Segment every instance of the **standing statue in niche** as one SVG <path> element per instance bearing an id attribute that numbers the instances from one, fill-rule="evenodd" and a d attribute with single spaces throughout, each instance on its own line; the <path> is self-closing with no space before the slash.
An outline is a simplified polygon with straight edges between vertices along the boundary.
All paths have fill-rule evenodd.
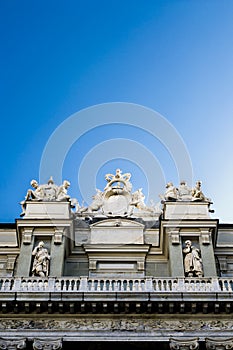
<path id="1" fill-rule="evenodd" d="M 203 268 L 201 256 L 200 251 L 197 247 L 193 246 L 191 240 L 186 240 L 185 242 L 185 246 L 183 250 L 184 256 L 184 264 L 185 276 L 188 277 L 203 277 Z"/>
<path id="2" fill-rule="evenodd" d="M 33 276 L 48 277 L 49 267 L 50 254 L 49 256 L 48 251 L 45 247 L 44 249 L 44 243 L 42 240 L 34 249 L 32 253 L 32 254 L 34 257 L 33 265 L 32 270 L 32 274 Z"/>

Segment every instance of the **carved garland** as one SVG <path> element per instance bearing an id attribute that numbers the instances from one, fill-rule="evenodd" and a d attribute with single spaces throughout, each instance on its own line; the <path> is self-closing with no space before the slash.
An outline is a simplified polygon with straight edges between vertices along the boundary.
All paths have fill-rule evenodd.
<path id="1" fill-rule="evenodd" d="M 148 332 L 157 330 L 178 331 L 215 331 L 219 330 L 220 331 L 229 330 L 233 331 L 233 320 L 183 320 L 143 319 L 134 317 L 129 319 L 113 319 L 101 318 L 91 319 L 79 318 L 67 320 L 63 319 L 62 320 L 44 319 L 37 320 L 29 319 L 4 319 L 0 320 L 0 330 L 42 330 L 66 330 L 87 331 L 92 330 L 97 331 L 112 330 L 121 331 Z"/>

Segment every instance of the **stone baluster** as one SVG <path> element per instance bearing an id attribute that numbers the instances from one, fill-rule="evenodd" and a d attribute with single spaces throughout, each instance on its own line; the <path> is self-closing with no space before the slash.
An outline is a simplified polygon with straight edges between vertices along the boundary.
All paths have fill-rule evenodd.
<path id="1" fill-rule="evenodd" d="M 58 350 L 62 349 L 62 339 L 34 339 L 33 346 L 33 350 Z"/>
<path id="2" fill-rule="evenodd" d="M 169 343 L 170 347 L 171 350 L 195 350 L 199 349 L 199 345 L 198 338 L 184 339 L 177 339 L 171 338 Z"/>
<path id="3" fill-rule="evenodd" d="M 101 291 L 101 284 L 99 279 L 97 282 L 97 291 Z"/>
<path id="4" fill-rule="evenodd" d="M 206 349 L 209 350 L 228 350 L 233 349 L 233 338 L 206 338 Z"/>
<path id="5" fill-rule="evenodd" d="M 103 283 L 103 291 L 107 291 L 107 286 L 106 282 L 108 281 L 104 280 Z"/>
<path id="6" fill-rule="evenodd" d="M 0 349 L 9 350 L 23 349 L 26 348 L 26 339 L 17 339 L 19 340 L 11 339 L 12 340 L 8 339 L 0 338 Z"/>
<path id="7" fill-rule="evenodd" d="M 127 282 L 126 287 L 126 291 L 129 292 L 130 292 L 130 280 L 126 280 L 126 284 Z"/>
<path id="8" fill-rule="evenodd" d="M 116 281 L 112 280 L 109 280 L 109 290 L 110 292 L 114 290 L 114 282 Z"/>

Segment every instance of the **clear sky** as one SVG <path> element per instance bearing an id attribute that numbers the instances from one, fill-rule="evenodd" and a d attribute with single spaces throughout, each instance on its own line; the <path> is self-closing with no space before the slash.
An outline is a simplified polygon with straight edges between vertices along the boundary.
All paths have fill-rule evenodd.
<path id="1" fill-rule="evenodd" d="M 67 153 L 62 159 L 62 178 L 71 181 L 70 196 L 87 201 L 92 198 L 82 198 L 86 188 L 104 188 L 103 175 L 120 167 L 125 172 L 132 171 L 132 181 L 135 190 L 142 186 L 147 198 L 159 201 L 158 193 L 163 193 L 166 182 L 173 181 L 176 186 L 186 170 L 181 169 L 175 154 L 179 151 L 177 144 L 182 140 L 189 154 L 194 180 L 202 180 L 203 192 L 213 200 L 214 216 L 222 222 L 233 223 L 232 197 L 233 191 L 233 63 L 233 0 L 101 0 L 97 1 L 61 0 L 1 0 L 0 5 L 0 20 L 1 50 L 0 61 L 1 139 L 1 179 L 0 183 L 1 203 L 0 222 L 13 222 L 20 214 L 19 202 L 23 199 L 32 179 L 46 181 L 40 173 L 42 155 L 52 134 L 60 129 L 59 144 L 53 149 L 54 155 L 48 160 L 50 173 L 56 181 L 61 182 L 56 166 L 61 158 L 61 150 L 65 143 L 69 145 Z M 112 105 L 113 114 L 109 113 L 109 123 L 104 119 L 105 105 L 101 106 L 97 114 L 76 113 L 92 106 L 120 102 L 132 105 L 132 109 L 139 104 L 162 115 L 152 124 L 143 113 L 136 114 L 135 121 L 130 120 L 125 107 L 113 121 L 116 105 Z M 73 114 L 77 125 L 65 124 Z M 167 127 L 161 131 L 162 119 Z M 84 185 L 85 171 L 87 175 Z"/>

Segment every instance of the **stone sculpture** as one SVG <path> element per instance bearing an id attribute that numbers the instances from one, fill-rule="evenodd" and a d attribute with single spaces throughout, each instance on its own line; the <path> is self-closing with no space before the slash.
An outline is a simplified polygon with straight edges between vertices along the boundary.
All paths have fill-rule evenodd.
<path id="1" fill-rule="evenodd" d="M 105 187 L 103 192 L 97 189 L 92 202 L 88 207 L 79 208 L 78 212 L 81 214 L 86 212 L 91 213 L 99 211 L 106 216 L 124 216 L 126 217 L 132 215 L 135 208 L 141 211 L 149 212 L 151 213 L 158 212 L 158 207 L 148 207 L 144 202 L 145 197 L 141 188 L 133 193 L 132 192 L 132 185 L 130 181 L 131 175 L 130 173 L 122 173 L 121 169 L 116 169 L 115 175 L 110 173 L 106 174 L 105 177 L 107 184 Z"/>
<path id="2" fill-rule="evenodd" d="M 192 200 L 195 201 L 210 201 L 210 199 L 208 198 L 206 198 L 201 189 L 201 183 L 202 185 L 201 181 L 197 181 L 196 184 L 195 188 L 193 188 L 192 193 Z"/>
<path id="3" fill-rule="evenodd" d="M 44 243 L 42 240 L 34 249 L 32 253 L 32 254 L 34 257 L 32 271 L 32 275 L 34 276 L 47 277 L 49 272 L 49 268 L 50 254 L 49 256 L 48 251 L 45 247 L 44 249 Z"/>
<path id="4" fill-rule="evenodd" d="M 176 186 L 175 188 L 172 182 L 168 182 L 166 185 L 166 190 L 164 194 L 162 195 L 160 195 L 160 197 L 162 200 L 162 202 L 167 201 L 176 201 L 178 198 L 178 192 Z"/>
<path id="5" fill-rule="evenodd" d="M 203 268 L 201 256 L 200 251 L 197 247 L 193 246 L 191 240 L 186 240 L 185 242 L 185 246 L 183 250 L 184 256 L 184 264 L 185 276 L 190 277 L 203 277 Z"/>
<path id="6" fill-rule="evenodd" d="M 70 186 L 70 182 L 66 180 L 64 180 L 62 185 L 58 188 L 56 195 L 56 200 L 59 201 L 69 201 L 71 196 L 67 195 L 67 190 Z"/>
<path id="7" fill-rule="evenodd" d="M 192 199 L 192 189 L 187 185 L 186 181 L 181 181 L 179 186 L 178 189 L 178 200 L 183 201 L 191 201 Z"/>
<path id="8" fill-rule="evenodd" d="M 172 182 L 168 182 L 166 186 L 166 190 L 164 194 L 159 196 L 161 198 L 162 202 L 162 203 L 166 201 L 197 201 L 201 202 L 202 201 L 211 202 L 211 200 L 204 195 L 201 189 L 201 181 L 197 181 L 196 184 L 195 188 L 191 189 L 187 184 L 186 181 L 182 180 L 178 188 L 175 187 Z"/>
<path id="9" fill-rule="evenodd" d="M 19 216 L 24 216 L 25 215 L 26 207 L 26 202 L 29 201 L 41 201 L 45 202 L 52 201 L 68 201 L 72 202 L 73 201 L 67 193 L 67 189 L 68 189 L 70 185 L 70 181 L 64 180 L 62 185 L 61 186 L 57 186 L 54 182 L 52 177 L 51 176 L 46 185 L 45 184 L 39 185 L 37 181 L 36 180 L 32 180 L 30 184 L 34 188 L 28 190 L 24 200 L 20 202 L 22 208 L 22 212 Z"/>

